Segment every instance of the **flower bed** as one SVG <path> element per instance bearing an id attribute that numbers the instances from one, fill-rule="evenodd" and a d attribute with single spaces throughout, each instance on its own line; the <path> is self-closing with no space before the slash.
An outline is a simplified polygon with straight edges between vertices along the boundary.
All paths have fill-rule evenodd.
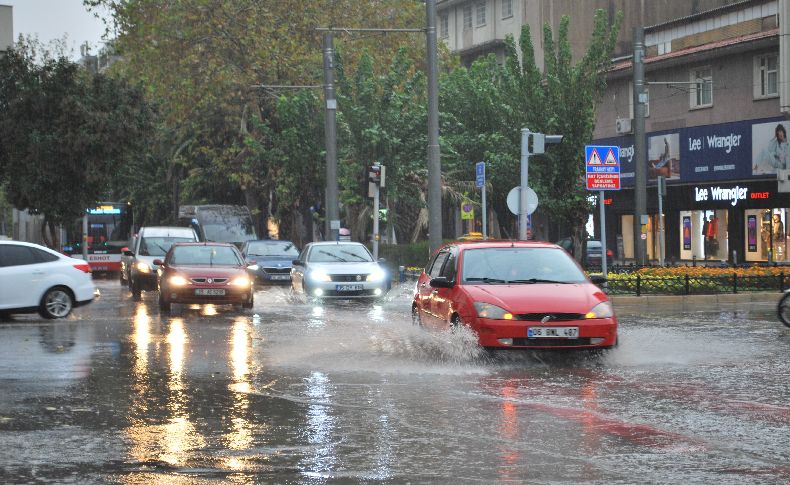
<path id="1" fill-rule="evenodd" d="M 735 293 L 746 291 L 782 291 L 790 281 L 790 273 L 785 274 L 785 268 L 756 266 L 743 268 L 681 267 L 654 267 L 642 268 L 634 271 L 608 274 L 608 294 L 662 294 L 673 295 Z"/>

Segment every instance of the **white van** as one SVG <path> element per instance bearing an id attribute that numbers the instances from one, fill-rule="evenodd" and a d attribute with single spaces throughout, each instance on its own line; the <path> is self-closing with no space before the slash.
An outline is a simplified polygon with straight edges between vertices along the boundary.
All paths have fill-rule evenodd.
<path id="1" fill-rule="evenodd" d="M 163 259 L 170 248 L 173 244 L 183 242 L 198 242 L 198 237 L 195 231 L 189 227 L 178 227 L 153 226 L 142 228 L 133 240 L 132 245 L 123 252 L 121 272 L 121 284 L 128 284 L 134 298 L 139 301 L 143 290 L 157 290 L 157 273 L 158 267 L 152 262 L 156 259 Z"/>

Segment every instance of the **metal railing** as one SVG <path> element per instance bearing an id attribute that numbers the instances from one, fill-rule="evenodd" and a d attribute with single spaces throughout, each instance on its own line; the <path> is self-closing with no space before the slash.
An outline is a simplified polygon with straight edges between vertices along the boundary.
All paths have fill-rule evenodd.
<path id="1" fill-rule="evenodd" d="M 735 293 L 761 291 L 775 291 L 780 292 L 787 288 L 788 279 L 785 274 L 761 276 L 740 276 L 734 273 L 729 275 L 715 276 L 692 276 L 687 274 L 675 276 L 648 276 L 637 274 L 630 278 L 617 278 L 609 280 L 606 285 L 606 292 L 611 295 L 683 295 Z"/>

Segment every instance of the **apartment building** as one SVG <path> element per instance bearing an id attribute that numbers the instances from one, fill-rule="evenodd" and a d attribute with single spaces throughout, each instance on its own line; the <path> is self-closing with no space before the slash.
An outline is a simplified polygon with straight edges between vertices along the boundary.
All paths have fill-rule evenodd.
<path id="1" fill-rule="evenodd" d="M 632 31 L 636 25 L 652 25 L 692 15 L 735 2 L 735 0 L 439 0 L 437 4 L 438 16 L 438 34 L 452 52 L 457 53 L 465 65 L 469 65 L 477 57 L 493 53 L 501 62 L 504 58 L 504 40 L 509 33 L 518 39 L 523 25 L 529 25 L 538 65 L 543 65 L 543 48 L 542 29 L 547 22 L 556 31 L 562 16 L 568 15 L 571 21 L 570 38 L 573 54 L 578 59 L 586 51 L 593 29 L 593 14 L 598 9 L 603 9 L 613 19 L 617 11 L 623 11 L 624 17 L 616 49 L 617 56 L 630 54 L 632 49 Z"/>
<path id="2" fill-rule="evenodd" d="M 788 0 L 747 0 L 647 27 L 645 67 L 647 86 L 646 125 L 648 223 L 646 229 L 648 260 L 658 260 L 659 232 L 657 176 L 667 179 L 667 193 L 663 204 L 666 232 L 666 258 L 670 261 L 789 262 L 790 194 L 778 191 L 777 172 L 790 167 L 790 152 L 786 138 L 790 125 L 786 116 L 788 71 L 787 48 L 780 48 L 780 37 L 788 34 Z M 607 193 L 607 239 L 620 259 L 628 260 L 634 257 L 634 205 L 633 74 L 630 56 L 615 63 L 609 75 L 608 88 L 597 113 L 595 144 L 620 146 L 623 191 Z"/>
<path id="3" fill-rule="evenodd" d="M 13 7 L 6 5 L 0 5 L 0 52 L 10 49 L 13 45 L 14 38 L 13 31 Z"/>

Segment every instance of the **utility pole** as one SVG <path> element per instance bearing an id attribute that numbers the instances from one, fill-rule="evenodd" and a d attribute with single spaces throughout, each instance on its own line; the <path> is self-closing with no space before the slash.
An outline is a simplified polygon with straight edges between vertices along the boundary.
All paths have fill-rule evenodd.
<path id="1" fill-rule="evenodd" d="M 436 0 L 426 0 L 427 26 L 426 32 L 427 56 L 428 110 L 428 208 L 429 216 L 428 227 L 429 235 L 429 244 L 431 253 L 440 247 L 442 239 L 441 171 L 438 117 L 438 72 L 436 18 Z"/>
<path id="2" fill-rule="evenodd" d="M 634 257 L 637 265 L 646 265 L 646 240 L 642 238 L 645 228 L 646 220 L 646 172 L 647 168 L 646 157 L 645 118 L 644 67 L 644 27 L 638 26 L 634 30 L 633 75 L 634 141 L 635 184 L 634 188 L 635 200 L 633 230 L 634 248 Z"/>
<path id="3" fill-rule="evenodd" d="M 325 204 L 326 224 L 325 232 L 327 240 L 338 240 L 340 226 L 339 213 L 339 195 L 337 175 L 337 153 L 336 122 L 337 102 L 335 94 L 334 77 L 334 61 L 333 32 L 340 32 L 348 34 L 365 32 L 390 33 L 422 33 L 426 29 L 404 28 L 353 28 L 319 27 L 314 30 L 323 33 L 323 59 L 325 106 L 326 184 Z M 293 89 L 312 88 L 316 86 L 294 86 L 260 85 L 258 87 L 276 89 Z M 436 149 L 437 175 L 440 171 L 438 149 L 438 115 L 434 111 L 434 117 L 436 128 Z M 435 11 L 435 0 L 433 0 L 434 6 L 434 34 L 433 38 L 434 70 L 436 58 Z M 439 214 L 439 239 L 441 243 L 441 214 Z M 440 184 L 437 183 L 439 194 L 439 212 L 441 209 Z M 434 97 L 436 97 L 436 75 L 434 71 Z M 431 191 L 429 186 L 429 211 L 431 211 Z M 429 101 L 430 99 L 431 77 L 429 69 Z M 431 216 L 429 216 L 429 231 L 434 232 L 431 228 Z M 431 144 L 429 135 L 429 154 Z M 431 171 L 429 162 L 429 180 Z M 429 127 L 431 118 L 429 110 Z M 438 104 L 435 104 L 438 112 Z"/>
<path id="4" fill-rule="evenodd" d="M 326 104 L 325 119 L 326 176 L 326 190 L 325 211 L 326 219 L 325 234 L 327 240 L 338 240 L 339 228 L 339 205 L 337 171 L 336 113 L 337 109 L 337 103 L 334 86 L 334 63 L 333 32 L 329 30 L 323 33 L 323 60 L 325 103 Z"/>
<path id="5" fill-rule="evenodd" d="M 527 204 L 528 173 L 529 157 L 530 153 L 529 144 L 530 130 L 524 127 L 521 131 L 521 152 L 520 175 L 520 189 L 518 219 L 519 240 L 527 240 L 528 233 L 527 230 L 527 217 L 528 219 Z"/>

